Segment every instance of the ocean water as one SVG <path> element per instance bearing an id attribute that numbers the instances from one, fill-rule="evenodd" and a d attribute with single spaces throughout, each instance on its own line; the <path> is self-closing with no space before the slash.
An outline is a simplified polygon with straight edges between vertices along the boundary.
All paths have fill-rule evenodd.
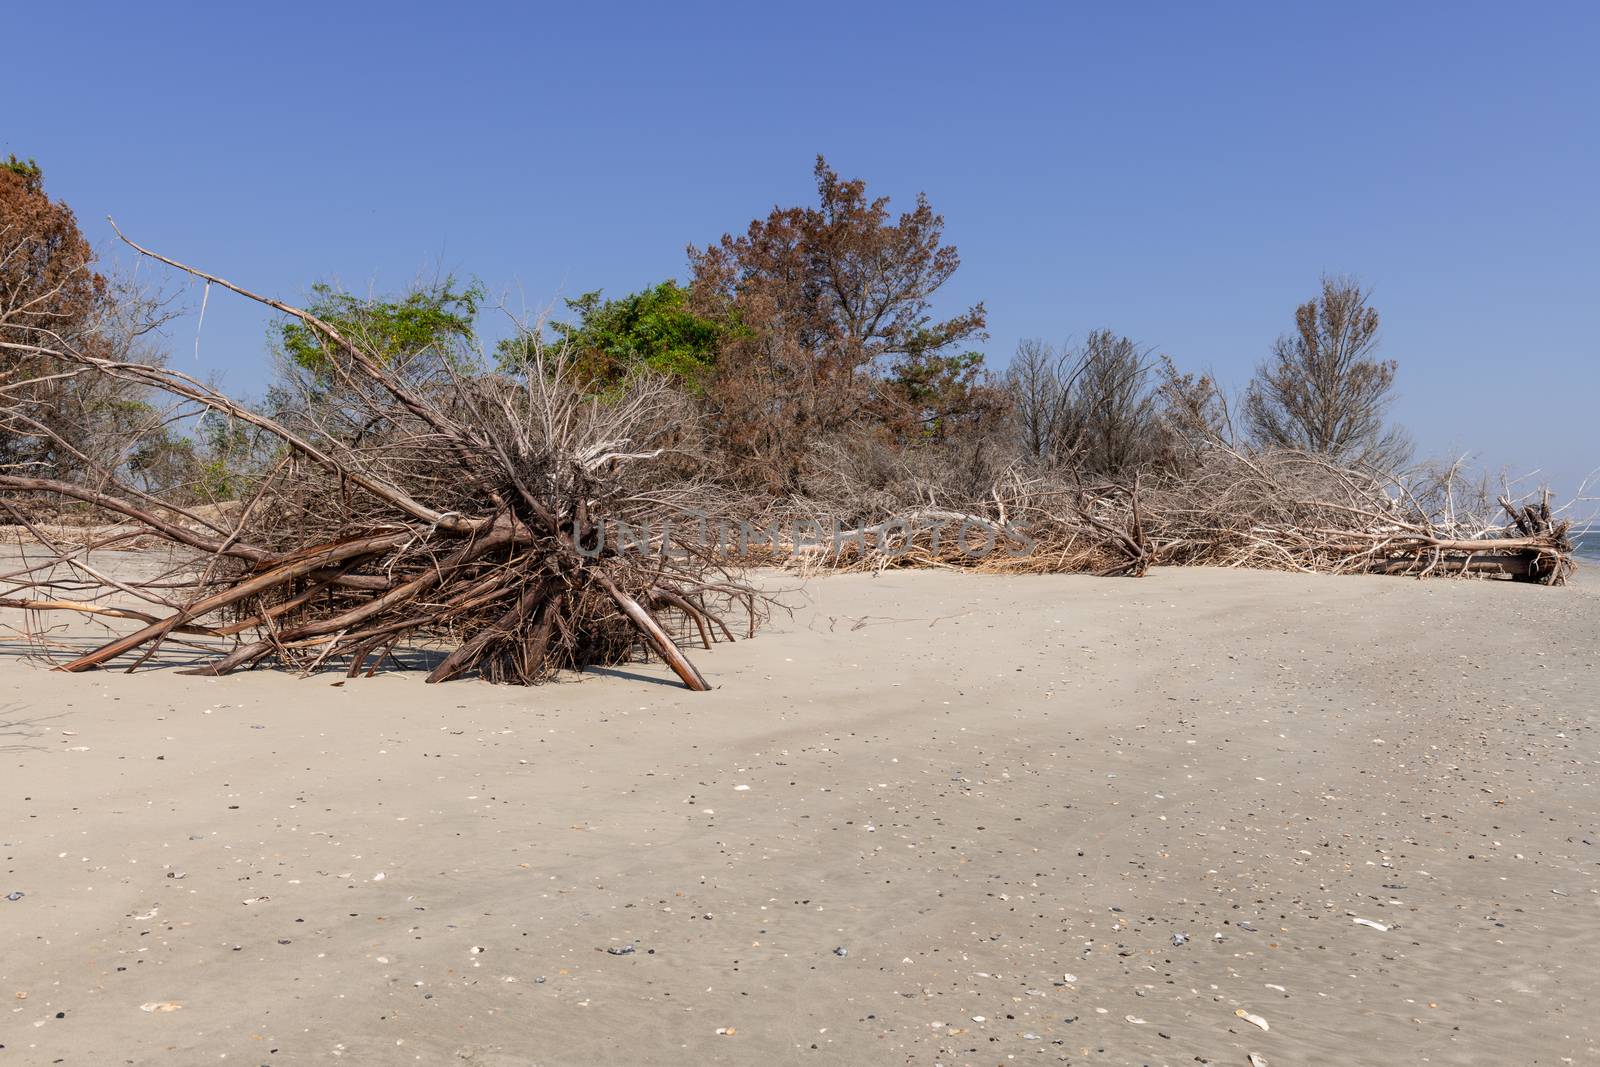
<path id="1" fill-rule="evenodd" d="M 1591 531 L 1579 536 L 1575 543 L 1575 555 L 1580 559 L 1592 563 L 1600 563 L 1600 531 Z"/>

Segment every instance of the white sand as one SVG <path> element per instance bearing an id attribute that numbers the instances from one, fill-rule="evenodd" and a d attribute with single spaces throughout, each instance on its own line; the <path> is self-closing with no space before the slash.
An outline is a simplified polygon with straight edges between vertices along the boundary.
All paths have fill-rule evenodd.
<path id="1" fill-rule="evenodd" d="M 261 672 L 214 681 L 159 671 L 61 676 L 10 655 L 0 669 L 0 1064 L 234 1064 L 1196 1064 L 1444 1064 L 1594 1062 L 1600 1030 L 1600 598 L 1589 588 L 1160 570 L 1143 580 L 910 573 L 814 581 L 808 604 L 755 639 L 694 656 L 719 689 L 692 695 L 644 664 L 527 691 L 395 674 L 348 682 Z"/>

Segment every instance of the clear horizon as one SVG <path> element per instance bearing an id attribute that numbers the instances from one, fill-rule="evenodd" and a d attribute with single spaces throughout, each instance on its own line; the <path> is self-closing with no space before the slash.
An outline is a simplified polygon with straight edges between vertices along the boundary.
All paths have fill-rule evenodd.
<path id="1" fill-rule="evenodd" d="M 1273 7 L 1149 7 L 1136 16 L 1038 6 L 988 11 L 980 23 L 958 7 L 807 7 L 805 15 L 723 6 L 615 6 L 598 15 L 481 7 L 443 19 L 425 9 L 278 6 L 269 22 L 256 12 L 97 5 L 29 11 L 29 33 L 58 43 L 13 58 L 0 151 L 39 160 L 49 194 L 72 205 L 89 237 L 111 254 L 110 214 L 134 240 L 290 301 L 321 279 L 389 293 L 434 270 L 474 277 L 533 310 L 595 288 L 616 296 L 686 272 L 683 249 L 741 229 L 773 205 L 809 202 L 816 153 L 902 207 L 925 191 L 964 259 L 940 306 L 988 305 L 988 364 L 1001 370 L 1021 338 L 1066 342 L 1105 326 L 1239 388 L 1325 272 L 1360 276 L 1383 317 L 1382 355 L 1401 363 L 1394 417 L 1436 458 L 1472 451 L 1481 467 L 1544 475 L 1565 495 L 1600 463 L 1593 413 L 1600 383 L 1600 344 L 1588 321 L 1599 279 L 1590 253 L 1600 235 L 1600 150 L 1592 134 L 1600 93 L 1590 54 L 1600 19 L 1591 7 L 1555 4 L 1532 16 L 1478 4 L 1438 13 L 1348 5 L 1336 21 Z M 212 292 L 195 354 L 200 290 L 167 274 L 189 311 L 167 331 L 173 365 L 254 394 L 266 385 L 265 317 L 243 300 Z"/>

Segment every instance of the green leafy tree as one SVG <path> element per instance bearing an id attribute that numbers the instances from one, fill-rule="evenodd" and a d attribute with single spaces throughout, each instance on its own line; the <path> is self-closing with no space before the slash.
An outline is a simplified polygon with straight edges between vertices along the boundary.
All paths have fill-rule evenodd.
<path id="1" fill-rule="evenodd" d="M 877 395 L 878 416 L 903 444 L 929 439 L 943 439 L 987 415 L 994 414 L 1002 402 L 1001 389 L 988 383 L 983 353 L 977 351 L 949 352 L 915 350 L 897 361 Z"/>
<path id="2" fill-rule="evenodd" d="M 140 449 L 132 457 L 132 473 L 149 488 L 194 501 L 207 503 L 241 499 L 247 495 L 283 452 L 276 439 L 249 424 L 215 411 L 206 411 L 185 436 L 168 431 L 146 437 Z"/>
<path id="3" fill-rule="evenodd" d="M 167 495 L 171 498 L 186 500 L 195 496 L 194 484 L 200 472 L 200 462 L 197 456 L 195 440 L 168 426 L 163 426 L 143 435 L 128 456 L 127 469 L 131 482 L 146 492 Z"/>
<path id="4" fill-rule="evenodd" d="M 0 170 L 6 171 L 20 179 L 25 190 L 32 195 L 42 192 L 42 169 L 34 159 L 21 160 L 13 153 L 5 160 L 0 160 Z"/>
<path id="5" fill-rule="evenodd" d="M 362 298 L 339 291 L 324 282 L 314 285 L 308 310 L 352 342 L 388 365 L 427 357 L 459 365 L 468 361 L 465 351 L 474 337 L 474 321 L 486 293 L 476 284 L 458 290 L 453 277 L 415 289 L 396 300 Z M 283 354 L 295 365 L 319 378 L 329 377 L 334 367 L 334 347 L 320 331 L 296 319 L 274 325 L 275 339 Z"/>
<path id="6" fill-rule="evenodd" d="M 694 314 L 689 307 L 689 292 L 671 280 L 618 299 L 605 300 L 598 289 L 565 302 L 577 321 L 552 323 L 549 342 L 565 348 L 580 378 L 598 393 L 617 386 L 635 369 L 647 368 L 673 379 L 693 394 L 702 392 L 715 363 L 717 346 L 731 324 Z M 514 364 L 525 358 L 534 338 L 516 337 L 502 344 L 500 352 L 502 364 Z"/>

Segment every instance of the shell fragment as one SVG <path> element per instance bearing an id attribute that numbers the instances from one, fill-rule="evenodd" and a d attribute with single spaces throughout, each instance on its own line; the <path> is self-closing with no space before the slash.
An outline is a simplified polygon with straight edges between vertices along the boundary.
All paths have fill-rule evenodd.
<path id="1" fill-rule="evenodd" d="M 1270 1030 L 1269 1024 L 1262 1016 L 1247 1012 L 1244 1008 L 1235 1009 L 1235 1015 L 1240 1018 L 1258 1027 L 1264 1031 Z"/>

